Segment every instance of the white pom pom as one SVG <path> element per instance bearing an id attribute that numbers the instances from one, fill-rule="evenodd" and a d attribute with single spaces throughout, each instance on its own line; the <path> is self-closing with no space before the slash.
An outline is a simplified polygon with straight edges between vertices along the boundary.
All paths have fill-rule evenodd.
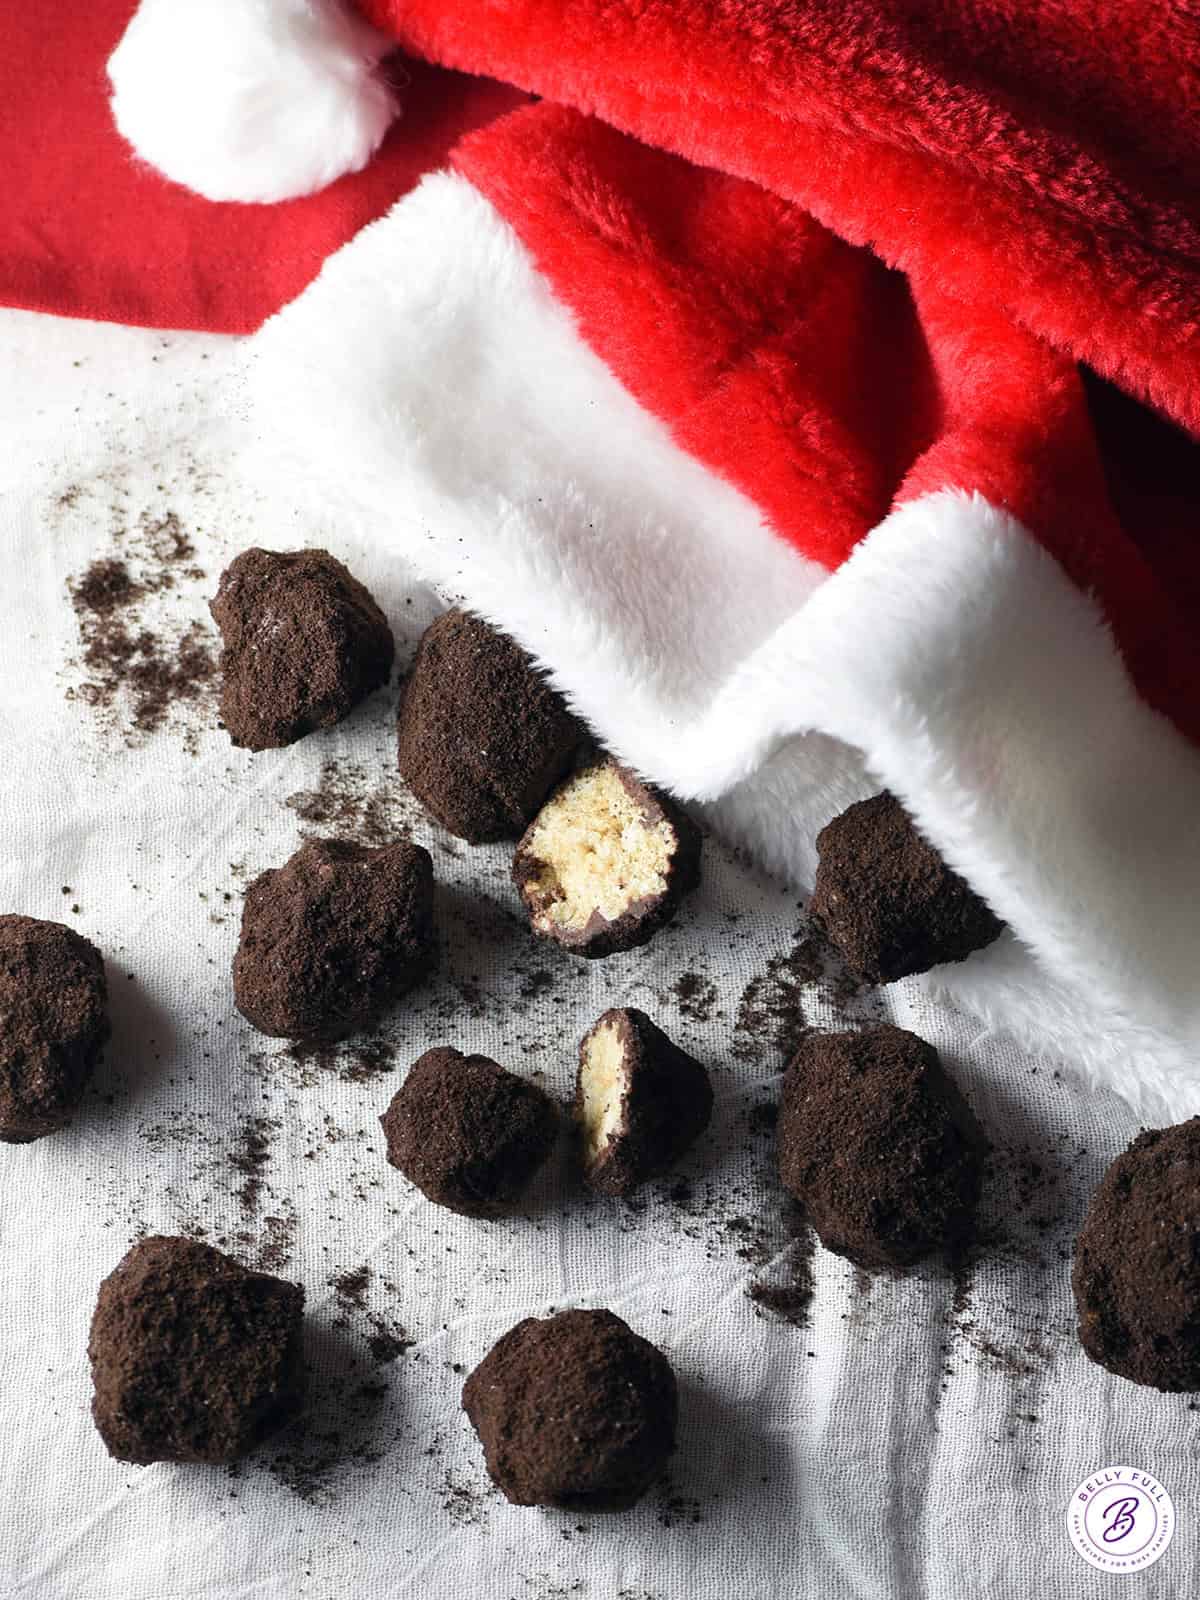
<path id="1" fill-rule="evenodd" d="M 143 0 L 108 64 L 116 126 L 141 157 L 167 177 L 212 200 L 271 202 L 317 191 L 345 173 L 360 170 L 374 153 L 399 108 L 376 69 L 392 41 L 349 12 L 341 0 Z"/>

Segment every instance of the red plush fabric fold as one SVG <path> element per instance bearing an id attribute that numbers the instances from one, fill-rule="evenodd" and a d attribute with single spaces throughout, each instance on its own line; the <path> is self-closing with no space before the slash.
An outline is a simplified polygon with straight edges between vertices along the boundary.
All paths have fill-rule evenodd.
<path id="1" fill-rule="evenodd" d="M 0 5 L 0 58 L 7 64 L 0 112 L 5 204 L 0 210 L 0 304 L 130 324 L 226 332 L 250 332 L 315 278 L 326 258 L 415 184 L 424 173 L 441 165 L 461 135 L 522 103 L 524 95 L 502 84 L 459 76 L 417 62 L 404 68 L 403 113 L 371 164 L 316 195 L 276 205 L 217 205 L 172 184 L 138 163 L 113 126 L 107 95 L 105 64 L 135 8 L 135 0 L 97 0 L 85 7 L 73 7 L 61 26 L 49 24 L 50 6 L 21 4 Z"/>
<path id="2" fill-rule="evenodd" d="M 1119 0 L 985 0 L 967 7 L 949 0 L 574 0 L 465 0 L 363 0 L 362 11 L 413 52 L 455 67 L 492 73 L 710 166 L 748 177 L 797 202 L 845 240 L 867 245 L 908 274 L 917 293 L 948 291 L 981 316 L 997 310 L 1200 433 L 1200 34 L 1169 0 L 1139 6 L 1135 20 Z"/>
<path id="3" fill-rule="evenodd" d="M 1141 694 L 1192 738 L 1200 738 L 1200 658 L 1191 621 L 1200 568 L 1188 531 L 1200 523 L 1200 446 L 1126 400 L 1124 421 L 1108 390 L 1086 384 L 1075 364 L 995 309 L 968 308 L 939 284 L 911 286 L 866 250 L 842 242 L 801 210 L 754 184 L 691 165 L 564 108 L 541 104 L 472 134 L 455 154 L 455 165 L 510 223 L 591 347 L 644 407 L 666 421 L 681 446 L 747 495 L 788 542 L 829 569 L 838 566 L 894 505 L 951 487 L 977 492 L 1021 521 L 1081 588 L 1098 597 Z"/>

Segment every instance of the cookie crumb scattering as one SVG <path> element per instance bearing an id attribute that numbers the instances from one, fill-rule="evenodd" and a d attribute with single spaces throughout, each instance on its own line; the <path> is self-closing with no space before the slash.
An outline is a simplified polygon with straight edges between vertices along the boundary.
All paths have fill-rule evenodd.
<path id="1" fill-rule="evenodd" d="M 0 925 L 0 1143 L 28 1143 L 66 1127 L 72 1121 L 110 1034 L 106 977 L 102 955 L 87 939 L 61 924 L 18 915 L 2 915 Z"/>
<path id="2" fill-rule="evenodd" d="M 793 1327 L 803 1329 L 809 1326 L 815 1285 L 813 1272 L 814 1236 L 808 1226 L 802 1226 L 778 1267 L 767 1277 L 757 1279 L 749 1285 L 746 1291 L 748 1297 L 760 1310 Z"/>
<path id="3" fill-rule="evenodd" d="M 884 793 L 854 804 L 823 828 L 817 838 L 819 862 L 809 911 L 858 977 L 871 983 L 889 983 L 948 962 L 958 962 L 996 940 L 1005 925 L 921 835 L 894 795 Z"/>
<path id="4" fill-rule="evenodd" d="M 423 634 L 411 669 L 402 686 L 398 715 L 398 766 L 403 779 L 434 818 L 451 833 L 475 844 L 517 837 L 570 764 L 584 737 L 582 728 L 530 658 L 514 641 L 477 617 L 456 609 L 438 618 Z"/>
<path id="5" fill-rule="evenodd" d="M 263 873 L 248 887 L 233 972 L 235 1001 L 242 1014 L 262 1033 L 301 1041 L 330 1043 L 375 1021 L 429 971 L 434 955 L 432 924 L 433 884 L 431 857 L 422 847 L 403 841 L 376 849 L 330 838 L 306 842 L 283 866 Z"/>
<path id="6" fill-rule="evenodd" d="M 352 839 L 359 843 L 378 846 L 411 836 L 411 807 L 405 808 L 403 793 L 363 763 L 330 756 L 322 761 L 316 788 L 294 792 L 285 798 L 284 804 L 303 823 L 311 825 L 301 831 L 307 836 L 333 836 Z"/>
<path id="7" fill-rule="evenodd" d="M 358 1320 L 364 1324 L 367 1349 L 371 1360 L 377 1366 L 389 1366 L 414 1346 L 415 1341 L 400 1324 L 389 1320 L 369 1306 L 369 1290 L 374 1277 L 371 1266 L 364 1264 L 336 1275 L 328 1281 L 337 1299 L 339 1314 L 334 1321 L 334 1327 L 343 1328 Z M 392 1293 L 394 1286 L 384 1285 Z"/>
<path id="8" fill-rule="evenodd" d="M 467 1217 L 496 1217 L 515 1208 L 548 1158 L 558 1135 L 558 1117 L 553 1103 L 540 1088 L 481 1055 L 465 1055 L 451 1047 L 435 1047 L 419 1057 L 380 1120 L 387 1139 L 387 1160 L 434 1202 Z"/>
<path id="9" fill-rule="evenodd" d="M 1077 1242 L 1072 1277 L 1081 1344 L 1092 1360 L 1130 1381 L 1172 1393 L 1200 1390 L 1200 1266 L 1195 1243 L 1200 1234 L 1200 1117 L 1183 1123 L 1142 1133 L 1111 1163 L 1091 1200 Z"/>
<path id="10" fill-rule="evenodd" d="M 708 1125 L 713 1099 L 707 1072 L 700 1063 L 680 1049 L 640 1009 L 624 1008 L 607 1010 L 584 1037 L 580 1048 L 575 1109 L 584 1179 L 595 1191 L 614 1196 L 625 1196 L 643 1182 L 668 1170 Z"/>
<path id="11" fill-rule="evenodd" d="M 528 911 L 533 931 L 586 958 L 604 957 L 643 945 L 675 915 L 683 898 L 700 883 L 700 831 L 675 803 L 611 760 L 602 760 L 578 771 L 555 790 L 521 839 L 514 858 L 513 880 Z"/>
<path id="12" fill-rule="evenodd" d="M 236 1460 L 257 1447 L 299 1410 L 304 1388 L 302 1337 L 303 1290 L 295 1285 L 249 1270 L 212 1247 L 184 1237 L 150 1237 L 134 1246 L 100 1287 L 88 1345 L 94 1381 L 93 1419 L 112 1457 L 141 1465 L 160 1461 L 221 1463 Z"/>
<path id="13" fill-rule="evenodd" d="M 870 1270 L 901 1269 L 938 1250 L 960 1248 L 972 1237 L 987 1144 L 972 1112 L 944 1070 L 933 1047 L 907 1030 L 882 1025 L 859 1032 L 814 1035 L 803 1043 L 785 1077 L 777 1133 L 779 1173 L 785 1188 L 798 1199 L 825 1247 Z"/>
<path id="14" fill-rule="evenodd" d="M 511 1503 L 600 1512 L 623 1509 L 635 1503 L 663 1471 L 676 1443 L 677 1403 L 676 1380 L 666 1356 L 608 1310 L 571 1310 L 543 1319 L 526 1318 L 503 1336 L 466 1380 L 462 1403 L 483 1447 L 489 1475 Z"/>
<path id="15" fill-rule="evenodd" d="M 181 579 L 193 580 L 203 576 L 196 567 L 194 546 L 175 513 L 155 517 L 146 512 L 135 524 L 118 530 L 119 553 L 99 557 L 67 584 L 82 640 L 83 681 L 67 690 L 68 697 L 84 701 L 131 744 L 162 726 L 175 706 L 202 706 L 210 699 L 216 668 L 209 633 L 198 621 L 181 627 L 163 622 L 154 608 L 155 597 L 175 588 Z"/>

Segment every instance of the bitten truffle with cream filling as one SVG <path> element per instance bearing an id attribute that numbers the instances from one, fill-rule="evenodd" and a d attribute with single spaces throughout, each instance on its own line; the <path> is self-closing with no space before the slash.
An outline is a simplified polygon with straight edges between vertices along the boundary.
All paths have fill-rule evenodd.
<path id="1" fill-rule="evenodd" d="M 388 621 L 368 591 L 339 561 L 322 548 L 276 553 L 253 547 L 239 555 L 223 573 L 210 609 L 223 638 L 221 715 L 233 743 L 256 751 L 287 746 L 315 730 L 336 724 L 370 693 L 387 682 L 393 664 L 394 644 Z"/>
<path id="2" fill-rule="evenodd" d="M 529 915 L 533 931 L 586 958 L 604 957 L 640 946 L 675 915 L 684 896 L 699 884 L 701 841 L 699 830 L 679 807 L 612 760 L 600 760 L 572 775 L 553 792 L 521 839 L 514 859 L 513 878 Z"/>
<path id="3" fill-rule="evenodd" d="M 662 1472 L 676 1443 L 677 1385 L 667 1357 L 608 1310 L 569 1310 L 543 1320 L 525 1319 L 503 1336 L 465 1382 L 462 1403 L 483 1447 L 489 1474 L 508 1500 L 519 1505 L 543 1505 L 590 1512 L 621 1510 L 633 1504 Z"/>
<path id="4" fill-rule="evenodd" d="M 816 840 L 819 860 L 810 910 L 853 972 L 869 983 L 888 983 L 944 963 L 960 961 L 994 941 L 1004 929 L 1002 921 L 917 831 L 910 817 L 893 795 L 885 793 L 852 805 L 822 829 Z"/>
<path id="5" fill-rule="evenodd" d="M 619 1197 L 668 1169 L 706 1128 L 711 1115 L 713 1094 L 705 1067 L 674 1044 L 640 1009 L 624 1008 L 606 1011 L 584 1037 L 580 1050 L 575 1107 L 582 1167 L 587 1184 L 600 1193 Z"/>
<path id="6" fill-rule="evenodd" d="M 296 1414 L 302 1401 L 305 1377 L 302 1346 L 303 1288 L 250 1269 L 204 1243 L 181 1237 L 150 1237 L 136 1244 L 101 1285 L 91 1326 L 89 1350 L 94 1382 L 93 1417 L 110 1455 L 125 1462 L 231 1462 L 247 1454 Z"/>
<path id="7" fill-rule="evenodd" d="M 398 761 L 401 774 L 423 806 L 450 832 L 475 844 L 520 836 L 551 788 L 567 770 L 585 733 L 533 661 L 514 641 L 477 617 L 456 609 L 443 614 L 425 631 L 402 689 L 398 715 Z"/>
<path id="8" fill-rule="evenodd" d="M 434 1047 L 418 1059 L 382 1117 L 389 1161 L 434 1202 L 466 1216 L 488 1218 L 514 1209 L 554 1147 L 559 1119 L 552 1100 L 536 1085 L 481 1055 L 465 1055 L 451 1047 Z"/>
<path id="9" fill-rule="evenodd" d="M 329 1042 L 372 1023 L 426 974 L 435 958 L 432 926 L 433 878 L 431 857 L 423 848 L 404 840 L 377 848 L 335 839 L 308 840 L 281 868 L 265 871 L 248 886 L 233 971 L 235 1005 L 247 1020 L 264 1034 L 300 1041 Z"/>
<path id="10" fill-rule="evenodd" d="M 890 1024 L 859 1031 L 812 1035 L 802 1043 L 785 1075 L 777 1132 L 778 1165 L 783 1185 L 799 1200 L 824 1246 L 868 1269 L 902 1269 L 939 1250 L 964 1245 L 973 1232 L 987 1142 L 972 1112 L 944 1069 L 934 1048 L 916 1035 Z"/>

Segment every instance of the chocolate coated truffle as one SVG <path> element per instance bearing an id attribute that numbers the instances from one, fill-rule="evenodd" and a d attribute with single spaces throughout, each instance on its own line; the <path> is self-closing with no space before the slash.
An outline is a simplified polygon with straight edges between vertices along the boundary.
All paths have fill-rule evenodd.
<path id="1" fill-rule="evenodd" d="M 423 848 L 403 840 L 375 849 L 339 839 L 308 840 L 282 867 L 263 872 L 247 889 L 233 973 L 237 1009 L 262 1033 L 302 1041 L 329 1042 L 372 1023 L 431 969 L 434 952 L 432 925 L 433 881 L 431 857 Z"/>
<path id="2" fill-rule="evenodd" d="M 390 677 L 395 645 L 387 620 L 367 589 L 336 559 L 322 548 L 280 553 L 253 548 L 240 554 L 223 573 L 210 609 L 223 637 L 221 716 L 234 744 L 256 750 L 287 746 L 316 729 L 332 726 Z"/>
<path id="3" fill-rule="evenodd" d="M 695 824 L 665 795 L 648 787 L 613 760 L 600 760 L 572 775 L 554 791 L 520 841 L 514 859 L 513 878 L 530 917 L 532 930 L 589 959 L 603 957 L 642 945 L 674 916 L 683 897 L 699 884 L 701 839 Z"/>
<path id="4" fill-rule="evenodd" d="M 481 1055 L 465 1056 L 453 1047 L 436 1047 L 420 1056 L 380 1120 L 387 1139 L 387 1159 L 434 1202 L 469 1217 L 492 1217 L 514 1208 L 553 1149 L 559 1121 L 553 1103 L 540 1088 Z"/>
<path id="5" fill-rule="evenodd" d="M 960 961 L 997 938 L 1005 925 L 919 834 L 907 813 L 889 792 L 852 805 L 822 829 L 817 838 L 819 861 L 810 909 L 854 973 L 870 983 L 888 983 L 943 963 Z"/>
<path id="6" fill-rule="evenodd" d="M 964 1245 L 972 1235 L 987 1142 L 971 1110 L 945 1072 L 933 1047 L 912 1033 L 888 1024 L 859 1031 L 810 1036 L 801 1046 L 785 1075 L 777 1134 L 777 1155 L 782 1184 L 800 1201 L 824 1246 L 868 1269 L 904 1268 L 936 1250 Z"/>
<path id="7" fill-rule="evenodd" d="M 1131 1381 L 1165 1391 L 1200 1391 L 1200 1180 L 1200 1117 L 1181 1124 L 1141 1133 L 1109 1167 L 1091 1201 L 1077 1241 L 1072 1276 L 1081 1344 L 1092 1360 Z"/>
<path id="8" fill-rule="evenodd" d="M 607 1010 L 583 1038 L 580 1051 L 575 1108 L 585 1180 L 595 1191 L 614 1196 L 626 1195 L 640 1183 L 667 1170 L 707 1126 L 712 1110 L 712 1089 L 704 1066 L 676 1046 L 641 1010 L 628 1008 Z"/>
<path id="9" fill-rule="evenodd" d="M 557 780 L 565 773 L 584 735 L 580 725 L 525 652 L 515 642 L 480 619 L 454 609 L 436 620 L 422 636 L 411 671 L 402 688 L 398 717 L 399 771 L 421 803 L 448 831 L 474 844 L 519 836 Z"/>
<path id="10" fill-rule="evenodd" d="M 106 980 L 101 954 L 88 940 L 65 926 L 20 915 L 0 915 L 0 1142 L 27 1143 L 69 1125 L 109 1036 Z"/>
<path id="11" fill-rule="evenodd" d="M 268 1275 L 250 1271 L 212 1247 L 186 1238 L 150 1237 L 135 1245 L 101 1285 L 88 1342 L 94 1382 L 93 1418 L 111 1456 L 140 1465 L 159 1461 L 220 1463 L 234 1461 L 256 1447 L 299 1410 L 304 1388 L 302 1337 L 303 1288 Z"/>
<path id="12" fill-rule="evenodd" d="M 503 1336 L 465 1382 L 462 1404 L 483 1446 L 489 1475 L 509 1500 L 518 1505 L 549 1505 L 584 1511 L 620 1510 L 633 1504 L 663 1469 L 675 1445 L 677 1398 L 675 1378 L 665 1355 L 608 1310 L 572 1310 L 542 1320 L 526 1318 Z"/>

